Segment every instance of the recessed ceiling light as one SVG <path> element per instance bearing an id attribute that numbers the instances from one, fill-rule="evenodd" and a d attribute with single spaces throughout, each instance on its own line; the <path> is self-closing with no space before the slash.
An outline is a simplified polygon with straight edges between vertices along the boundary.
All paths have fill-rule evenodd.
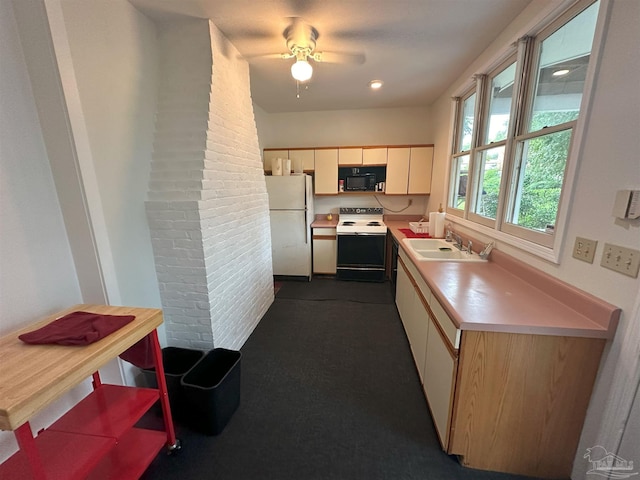
<path id="1" fill-rule="evenodd" d="M 554 71 L 552 75 L 555 76 L 563 76 L 569 73 L 571 71 L 567 69 L 562 69 L 560 70 Z"/>
<path id="2" fill-rule="evenodd" d="M 373 81 L 369 82 L 369 86 L 370 88 L 375 90 L 379 89 L 383 86 L 384 82 L 381 80 L 371 80 Z"/>

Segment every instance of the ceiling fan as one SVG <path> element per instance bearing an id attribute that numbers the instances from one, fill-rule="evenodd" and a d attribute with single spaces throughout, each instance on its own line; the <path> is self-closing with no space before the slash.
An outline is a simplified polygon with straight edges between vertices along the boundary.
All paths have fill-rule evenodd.
<path id="1" fill-rule="evenodd" d="M 291 73 L 294 79 L 300 82 L 304 82 L 310 79 L 313 73 L 313 68 L 309 61 L 332 63 L 363 64 L 366 57 L 362 54 L 356 54 L 332 52 L 319 52 L 315 50 L 317 40 L 319 36 L 318 30 L 299 17 L 292 17 L 292 23 L 284 30 L 283 34 L 289 52 L 278 54 L 267 55 L 264 57 L 285 59 L 296 58 L 295 62 L 291 67 Z"/>

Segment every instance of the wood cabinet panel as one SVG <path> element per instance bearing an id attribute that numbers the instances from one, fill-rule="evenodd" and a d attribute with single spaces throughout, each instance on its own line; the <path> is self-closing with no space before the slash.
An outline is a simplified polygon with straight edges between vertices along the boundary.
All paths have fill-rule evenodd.
<path id="1" fill-rule="evenodd" d="M 448 453 L 460 455 L 463 464 L 477 469 L 494 470 L 539 477 L 556 478 L 569 477 L 605 340 L 585 338 L 464 331 L 461 344 L 454 407 L 451 444 Z"/>
<path id="2" fill-rule="evenodd" d="M 385 194 L 407 194 L 410 154 L 410 148 L 388 148 L 387 155 L 387 162 L 386 183 Z"/>
<path id="3" fill-rule="evenodd" d="M 318 195 L 327 194 L 338 194 L 338 149 L 316 149 L 315 154 L 314 193 Z"/>
<path id="4" fill-rule="evenodd" d="M 433 147 L 412 147 L 410 150 L 410 164 L 408 178 L 408 194 L 429 194 L 431 190 L 433 151 Z"/>

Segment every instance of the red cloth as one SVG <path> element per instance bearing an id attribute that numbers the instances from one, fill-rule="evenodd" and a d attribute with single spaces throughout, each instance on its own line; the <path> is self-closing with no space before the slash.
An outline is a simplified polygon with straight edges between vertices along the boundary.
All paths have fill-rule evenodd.
<path id="1" fill-rule="evenodd" d="M 409 229 L 399 229 L 399 231 L 403 233 L 408 238 L 432 238 L 428 233 L 426 234 L 420 233 L 416 233 Z"/>
<path id="2" fill-rule="evenodd" d="M 135 319 L 134 315 L 106 315 L 80 311 L 76 311 L 55 320 L 37 330 L 20 335 L 19 339 L 28 344 L 55 344 L 71 346 L 79 346 L 88 345 L 101 339 L 121 328 Z M 120 355 L 122 359 L 142 368 L 150 368 L 155 366 L 151 337 L 147 335 Z"/>
<path id="3" fill-rule="evenodd" d="M 147 369 L 155 367 L 155 360 L 153 354 L 153 348 L 150 335 L 147 335 L 120 355 L 120 358 L 142 369 Z"/>
<path id="4" fill-rule="evenodd" d="M 26 343 L 33 344 L 87 345 L 95 342 L 107 336 L 134 320 L 135 316 L 131 315 L 122 316 L 98 314 L 89 312 L 76 311 L 59 318 L 37 330 L 20 335 L 19 339 Z"/>

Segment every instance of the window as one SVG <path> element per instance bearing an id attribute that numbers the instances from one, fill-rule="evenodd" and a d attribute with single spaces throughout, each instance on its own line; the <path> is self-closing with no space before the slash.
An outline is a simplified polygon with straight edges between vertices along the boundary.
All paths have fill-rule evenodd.
<path id="1" fill-rule="evenodd" d="M 454 150 L 452 184 L 449 190 L 451 192 L 448 204 L 450 208 L 463 212 L 465 208 L 467 193 L 467 185 L 469 174 L 469 155 L 473 142 L 475 112 L 476 94 L 470 91 L 465 98 L 459 102 L 459 107 L 457 115 L 460 119 Z"/>
<path id="2" fill-rule="evenodd" d="M 558 218 L 569 189 L 566 179 L 574 133 L 580 114 L 598 13 L 599 1 L 583 0 L 535 36 L 522 38 L 502 63 L 486 73 L 475 76 L 474 89 L 457 100 L 455 141 L 451 160 L 450 193 L 447 212 L 465 219 L 470 227 L 476 224 L 491 228 L 505 239 L 514 238 L 533 243 L 553 251 Z"/>

